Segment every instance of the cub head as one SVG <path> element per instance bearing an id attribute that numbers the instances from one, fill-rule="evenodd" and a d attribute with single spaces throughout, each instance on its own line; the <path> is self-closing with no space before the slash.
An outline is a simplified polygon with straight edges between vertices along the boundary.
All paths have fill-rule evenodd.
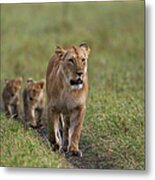
<path id="1" fill-rule="evenodd" d="M 29 100 L 33 102 L 34 101 L 38 101 L 38 100 L 40 97 L 42 92 L 43 92 L 45 81 L 43 80 L 39 81 L 35 81 L 31 79 L 28 79 L 27 82 L 27 87 L 29 98 Z"/>
<path id="2" fill-rule="evenodd" d="M 23 81 L 21 77 L 20 78 L 8 80 L 9 79 L 5 80 L 5 84 L 7 88 L 8 89 L 10 94 L 11 94 L 12 97 L 16 95 L 19 91 L 21 89 L 22 81 Z"/>
<path id="3" fill-rule="evenodd" d="M 83 43 L 79 46 L 74 46 L 69 49 L 65 49 L 61 47 L 57 47 L 56 51 L 54 52 L 57 54 L 58 58 L 61 63 L 62 67 L 62 71 L 65 77 L 65 79 L 67 83 L 71 88 L 72 89 L 81 89 L 83 86 L 83 84 L 87 76 L 87 62 L 90 51 L 90 50 L 89 46 L 85 43 Z"/>

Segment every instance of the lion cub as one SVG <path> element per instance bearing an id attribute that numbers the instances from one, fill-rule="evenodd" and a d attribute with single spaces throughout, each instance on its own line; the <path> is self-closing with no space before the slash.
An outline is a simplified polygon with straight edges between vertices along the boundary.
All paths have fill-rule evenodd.
<path id="1" fill-rule="evenodd" d="M 44 87 L 45 81 L 43 80 L 39 81 L 35 81 L 31 79 L 29 79 L 28 78 L 26 87 L 23 92 L 23 100 L 25 120 L 26 126 L 29 125 L 33 128 L 41 127 L 43 125 L 42 116 L 44 111 L 45 103 Z"/>
<path id="2" fill-rule="evenodd" d="M 83 43 L 79 46 L 73 46 L 69 49 L 65 49 L 61 47 L 57 47 L 54 54 L 49 62 L 46 74 L 46 87 L 48 99 L 48 111 L 49 133 L 49 139 L 54 149 L 58 147 L 61 152 L 69 153 L 69 154 L 78 156 L 82 156 L 82 152 L 79 149 L 79 141 L 85 113 L 85 104 L 87 96 L 88 90 L 87 66 L 87 62 L 90 50 L 89 46 L 85 43 Z M 61 137 L 60 126 L 60 119 L 63 120 L 63 134 Z"/>
<path id="3" fill-rule="evenodd" d="M 5 85 L 2 93 L 2 97 L 4 105 L 4 107 L 7 117 L 11 118 L 15 117 L 13 118 L 18 118 L 19 116 L 19 109 L 20 103 L 19 92 L 21 88 L 22 80 L 22 78 L 16 78 L 18 79 L 6 80 L 5 81 Z"/>

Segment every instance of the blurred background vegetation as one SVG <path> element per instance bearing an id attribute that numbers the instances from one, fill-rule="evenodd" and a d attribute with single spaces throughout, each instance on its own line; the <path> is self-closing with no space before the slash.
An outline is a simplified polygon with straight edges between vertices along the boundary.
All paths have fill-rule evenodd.
<path id="1" fill-rule="evenodd" d="M 14 78 L 22 75 L 25 80 L 30 77 L 37 79 L 45 78 L 45 74 L 48 62 L 54 52 L 57 45 L 67 47 L 80 44 L 82 42 L 87 42 L 91 48 L 88 71 L 89 75 L 89 95 L 87 103 L 87 110 L 81 138 L 80 146 L 84 153 L 83 159 L 71 158 L 67 159 L 74 167 L 83 168 L 134 169 L 144 169 L 144 1 L 126 1 L 124 2 L 94 2 L 72 3 L 53 3 L 31 4 L 7 4 L 1 5 L 1 90 L 5 78 Z M 6 144 L 4 147 L 2 143 L 2 156 L 5 157 L 3 161 L 4 166 L 8 161 L 10 165 L 16 166 L 16 160 L 12 161 L 7 158 L 11 148 Z M 29 167 L 29 161 L 24 162 Z M 37 165 L 32 162 L 32 167 Z M 47 168 L 52 166 L 47 163 Z M 7 142 L 5 136 L 3 142 Z M 33 138 L 31 132 L 29 137 Z M 26 158 L 26 147 L 24 153 Z M 21 166 L 24 164 L 20 163 L 17 165 Z M 20 158 L 19 153 L 15 154 Z M 4 117 L 2 121 L 6 121 Z M 8 124 L 8 132 L 10 126 Z M 38 166 L 40 166 L 38 158 Z"/>

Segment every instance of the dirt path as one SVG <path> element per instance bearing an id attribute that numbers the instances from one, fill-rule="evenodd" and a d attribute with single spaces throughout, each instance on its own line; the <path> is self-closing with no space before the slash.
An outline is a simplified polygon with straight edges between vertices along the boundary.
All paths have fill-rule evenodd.
<path id="1" fill-rule="evenodd" d="M 98 147 L 94 147 L 90 144 L 92 143 L 86 145 L 83 138 L 80 142 L 80 147 L 83 153 L 83 156 L 81 158 L 77 157 L 66 157 L 66 160 L 70 163 L 76 168 L 87 169 L 110 169 L 115 168 L 113 164 L 114 160 L 114 158 L 110 156 L 105 155 L 105 156 L 99 154 L 97 148 L 98 150 Z M 46 129 L 44 128 L 42 129 L 38 129 L 37 131 L 43 142 L 48 148 L 51 148 L 48 139 L 48 134 Z"/>

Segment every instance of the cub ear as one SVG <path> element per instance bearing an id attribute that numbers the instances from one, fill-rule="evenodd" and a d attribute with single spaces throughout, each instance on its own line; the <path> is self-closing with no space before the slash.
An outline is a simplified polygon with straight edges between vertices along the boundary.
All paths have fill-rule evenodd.
<path id="1" fill-rule="evenodd" d="M 21 86 L 23 80 L 22 77 L 20 77 L 16 79 L 16 83 L 20 86 Z"/>
<path id="2" fill-rule="evenodd" d="M 34 82 L 35 81 L 31 78 L 30 78 L 28 79 L 27 79 L 26 83 L 27 81 L 27 84 Z"/>
<path id="3" fill-rule="evenodd" d="M 85 50 L 88 56 L 90 52 L 90 49 L 87 43 L 83 42 L 85 43 L 81 43 L 79 47 Z"/>
<path id="4" fill-rule="evenodd" d="M 6 84 L 10 83 L 9 82 L 9 79 L 5 79 L 4 82 Z"/>
<path id="5" fill-rule="evenodd" d="M 58 45 L 55 51 L 55 52 L 58 56 L 60 59 L 61 60 L 62 60 L 67 51 L 63 48 L 59 46 Z"/>
<path id="6" fill-rule="evenodd" d="M 42 89 L 43 89 L 45 84 L 45 80 L 44 79 L 40 81 L 39 80 L 39 84 L 41 88 Z"/>

